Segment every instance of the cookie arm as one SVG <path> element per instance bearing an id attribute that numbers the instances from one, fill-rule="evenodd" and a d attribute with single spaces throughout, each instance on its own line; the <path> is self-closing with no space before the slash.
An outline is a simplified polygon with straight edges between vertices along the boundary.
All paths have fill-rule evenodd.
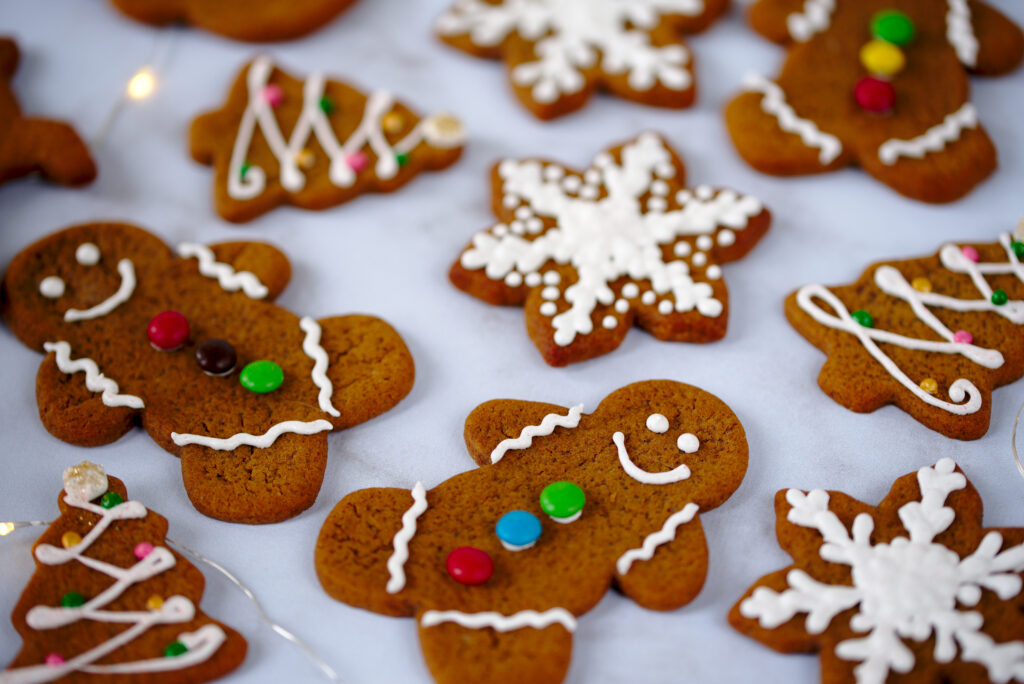
<path id="1" fill-rule="evenodd" d="M 1006 73 L 1017 67 L 1024 58 L 1024 31 L 999 11 L 985 3 L 971 1 L 970 6 L 973 26 L 978 40 L 979 47 L 976 64 L 971 68 L 975 73 L 986 75 L 998 75 Z"/>
<path id="2" fill-rule="evenodd" d="M 788 18 L 792 15 L 802 12 L 804 8 L 804 0 L 759 0 L 749 8 L 747 17 L 749 23 L 754 30 L 771 41 L 782 44 L 790 42 L 794 39 L 790 32 Z"/>
<path id="3" fill-rule="evenodd" d="M 212 244 L 209 247 L 217 262 L 228 264 L 238 273 L 247 272 L 252 273 L 261 284 L 267 288 L 267 294 L 263 298 L 271 302 L 286 288 L 291 276 L 291 267 L 288 258 L 277 248 L 267 243 L 238 241 Z"/>
<path id="4" fill-rule="evenodd" d="M 479 405 L 470 413 L 465 422 L 464 437 L 470 456 L 480 465 L 490 465 L 492 452 L 503 440 L 519 438 L 527 426 L 540 426 L 547 416 L 568 416 L 571 409 L 553 404 L 514 400 L 492 400 Z M 566 429 L 555 426 L 555 431 Z"/>
<path id="5" fill-rule="evenodd" d="M 654 610 L 673 610 L 690 603 L 699 593 L 706 578 L 708 562 L 708 551 L 701 523 L 695 515 L 692 520 L 676 527 L 672 538 L 657 545 L 663 537 L 661 531 L 654 531 L 635 548 L 627 551 L 620 557 L 616 565 L 615 582 L 622 592 L 642 607 Z"/>
<path id="6" fill-rule="evenodd" d="M 65 185 L 81 185 L 91 182 L 96 176 L 96 167 L 85 144 L 71 126 L 61 122 L 35 118 L 14 119 L 9 130 L 0 140 L 0 182 L 38 171 L 46 179 Z"/>

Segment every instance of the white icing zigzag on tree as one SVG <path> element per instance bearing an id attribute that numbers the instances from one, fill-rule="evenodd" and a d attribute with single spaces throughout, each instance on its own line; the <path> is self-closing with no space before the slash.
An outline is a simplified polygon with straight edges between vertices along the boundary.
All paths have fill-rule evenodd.
<path id="1" fill-rule="evenodd" d="M 965 488 L 967 479 L 955 470 L 954 461 L 945 457 L 933 467 L 924 467 L 916 473 L 922 497 L 899 507 L 899 518 L 910 537 L 898 537 L 887 543 L 871 544 L 874 519 L 863 512 L 853 522 L 852 535 L 830 509 L 828 492 L 788 490 L 786 497 L 792 508 L 786 517 L 791 523 L 818 531 L 824 539 L 819 552 L 823 560 L 850 566 L 853 586 L 822 584 L 800 569 L 792 569 L 787 576 L 788 588 L 781 593 L 761 586 L 739 605 L 742 616 L 758 620 L 761 626 L 770 630 L 803 613 L 809 634 L 821 634 L 839 613 L 856 607 L 849 627 L 867 636 L 844 640 L 835 647 L 838 658 L 859 663 L 854 671 L 860 684 L 883 684 L 890 672 L 907 673 L 915 666 L 914 654 L 903 643 L 907 638 L 919 643 L 935 635 L 934 659 L 946 664 L 955 658 L 984 665 L 992 682 L 1024 681 L 1024 641 L 996 642 L 982 630 L 984 619 L 980 612 L 959 610 L 956 605 L 976 606 L 985 588 L 1006 602 L 1021 593 L 1024 568 L 1024 543 L 1001 551 L 1003 540 L 999 532 L 989 531 L 970 556 L 961 559 L 954 551 L 934 541 L 955 520 L 955 511 L 944 504 L 950 493 Z"/>

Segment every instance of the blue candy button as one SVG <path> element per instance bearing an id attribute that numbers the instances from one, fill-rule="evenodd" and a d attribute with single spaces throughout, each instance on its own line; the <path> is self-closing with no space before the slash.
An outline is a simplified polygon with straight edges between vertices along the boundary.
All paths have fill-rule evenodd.
<path id="1" fill-rule="evenodd" d="M 541 522 L 536 516 L 526 511 L 518 510 L 504 514 L 496 525 L 496 534 L 506 549 L 512 551 L 520 551 L 532 547 L 540 537 L 542 530 Z"/>

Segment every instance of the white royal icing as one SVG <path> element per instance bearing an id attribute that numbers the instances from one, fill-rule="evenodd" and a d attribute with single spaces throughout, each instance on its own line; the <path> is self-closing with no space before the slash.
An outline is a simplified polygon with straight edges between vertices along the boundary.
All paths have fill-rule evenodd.
<path id="1" fill-rule="evenodd" d="M 908 349 L 928 352 L 960 355 L 986 368 L 994 369 L 1003 366 L 1004 356 L 997 350 L 983 348 L 972 343 L 954 342 L 954 333 L 925 307 L 930 306 L 965 312 L 996 313 L 1019 325 L 1024 323 L 1024 301 L 1009 301 L 1001 307 L 991 303 L 992 290 L 984 276 L 988 274 L 1014 274 L 1024 283 L 1024 267 L 1012 249 L 1010 235 L 1005 233 L 998 237 L 1007 254 L 1008 262 L 976 263 L 967 258 L 955 244 L 944 245 L 940 251 L 940 261 L 947 270 L 968 275 L 982 298 L 962 300 L 935 293 L 925 293 L 915 290 L 895 267 L 881 266 L 875 270 L 875 282 L 883 292 L 908 302 L 917 317 L 940 336 L 943 340 L 922 340 L 879 329 L 864 327 L 851 317 L 849 310 L 832 292 L 820 285 L 807 285 L 797 292 L 797 304 L 820 324 L 855 335 L 870 354 L 898 382 L 927 404 L 957 415 L 972 415 L 982 407 L 982 396 L 977 387 L 965 378 L 957 379 L 949 388 L 950 403 L 927 392 L 911 379 L 882 351 L 877 342 L 892 344 Z M 828 314 L 815 303 L 815 299 L 824 300 L 836 314 Z"/>
<path id="2" fill-rule="evenodd" d="M 644 484 L 657 485 L 668 484 L 688 479 L 691 473 L 689 467 L 684 463 L 669 471 L 653 473 L 641 469 L 632 462 L 624 443 L 625 438 L 623 432 L 614 432 L 613 441 L 617 448 L 619 461 L 625 472 L 634 479 Z"/>
<path id="3" fill-rule="evenodd" d="M 560 624 L 571 633 L 575 631 L 577 624 L 575 617 L 565 608 L 554 608 L 541 612 L 530 610 L 523 610 L 508 616 L 495 612 L 465 613 L 453 610 L 446 611 L 428 610 L 421 616 L 421 626 L 432 627 L 445 622 L 453 622 L 470 629 L 492 628 L 499 632 L 506 632 L 528 627 L 539 629 L 545 628 L 553 624 Z"/>
<path id="4" fill-rule="evenodd" d="M 329 362 L 326 352 L 320 344 L 322 330 L 318 322 L 309 317 L 303 317 L 300 321 L 300 327 L 305 334 L 302 348 L 304 353 L 315 361 L 311 374 L 314 385 L 319 388 L 318 401 L 321 410 L 335 417 L 340 417 L 340 412 L 332 405 L 333 384 L 326 374 Z"/>
<path id="5" fill-rule="evenodd" d="M 269 448 L 281 435 L 292 433 L 302 435 L 310 435 L 333 429 L 333 424 L 329 421 L 321 419 L 307 422 L 294 420 L 277 423 L 260 436 L 248 433 L 238 433 L 228 438 L 218 438 L 187 433 L 171 432 L 172 442 L 179 446 L 198 445 L 221 451 L 230 451 L 244 445 L 259 448 Z"/>
<path id="6" fill-rule="evenodd" d="M 534 437 L 547 436 L 553 433 L 556 427 L 575 428 L 579 425 L 583 404 L 579 404 L 569 409 L 567 415 L 549 414 L 544 417 L 539 425 L 525 426 L 517 438 L 508 438 L 499 443 L 492 451 L 490 457 L 492 464 L 498 463 L 508 450 L 521 450 L 531 447 Z"/>
<path id="7" fill-rule="evenodd" d="M 55 353 L 55 359 L 58 369 L 68 375 L 83 371 L 86 375 L 85 385 L 90 392 L 101 393 L 101 399 L 103 404 L 110 407 L 117 407 L 124 406 L 135 409 L 144 409 L 144 402 L 139 396 L 119 393 L 119 387 L 117 383 L 100 372 L 97 363 L 89 358 L 70 359 L 71 348 L 69 343 L 65 341 L 47 342 L 43 345 L 45 351 Z"/>
<path id="8" fill-rule="evenodd" d="M 957 658 L 982 665 L 993 682 L 1024 681 L 1024 640 L 997 642 L 983 630 L 985 617 L 980 612 L 960 609 L 977 606 L 984 588 L 1006 603 L 1021 593 L 1024 568 L 1024 543 L 1000 551 L 1004 540 L 998 531 L 990 531 L 982 538 L 975 551 L 962 559 L 957 552 L 934 540 L 955 521 L 956 511 L 945 505 L 949 494 L 966 487 L 966 480 L 949 457 L 921 470 L 916 474 L 921 498 L 902 504 L 897 514 L 909 536 L 899 536 L 888 542 L 871 544 L 875 521 L 868 512 L 855 517 L 850 532 L 829 506 L 828 492 L 788 490 L 786 498 L 792 508 L 786 516 L 791 523 L 820 532 L 823 542 L 818 553 L 825 561 L 849 566 L 853 586 L 823 584 L 796 567 L 785 576 L 789 588 L 780 593 L 761 586 L 739 605 L 741 614 L 770 630 L 801 614 L 805 615 L 805 628 L 809 634 L 821 634 L 841 612 L 856 608 L 848 626 L 859 635 L 839 642 L 834 652 L 841 659 L 858 663 L 853 672 L 861 684 L 883 684 L 890 672 L 909 673 L 915 666 L 915 655 L 904 643 L 907 639 L 920 643 L 934 636 L 933 657 L 937 663 L 948 663 Z"/>
<path id="9" fill-rule="evenodd" d="M 108 491 L 109 487 L 108 479 L 102 466 L 86 461 L 79 464 L 65 469 L 62 476 L 65 492 L 69 498 L 85 501 L 91 501 Z"/>
<path id="10" fill-rule="evenodd" d="M 693 77 L 689 69 L 690 54 L 681 44 L 652 46 L 650 33 L 660 26 L 664 17 L 672 15 L 697 16 L 705 10 L 704 0 L 518 0 L 504 0 L 496 4 L 479 0 L 460 0 L 436 22 L 441 35 L 467 35 L 474 45 L 494 48 L 514 33 L 525 41 L 535 41 L 533 61 L 524 61 L 512 68 L 511 77 L 516 86 L 531 87 L 532 98 L 539 103 L 552 103 L 564 96 L 581 91 L 586 84 L 585 73 L 597 67 L 607 75 L 626 75 L 629 87 L 637 91 L 647 91 L 659 84 L 671 90 L 682 91 L 692 87 Z"/>
<path id="11" fill-rule="evenodd" d="M 136 286 L 136 278 L 133 264 L 130 259 L 124 258 L 118 262 L 117 267 L 121 280 L 118 290 L 104 301 L 86 310 L 81 310 L 72 308 L 67 310 L 64 315 L 64 321 L 71 322 L 98 318 L 108 314 L 121 304 L 127 301 L 133 293 Z"/>
<path id="12" fill-rule="evenodd" d="M 651 559 L 658 547 L 674 540 L 678 527 L 693 520 L 699 509 L 698 505 L 692 502 L 686 504 L 684 508 L 668 517 L 660 530 L 649 535 L 643 540 L 640 548 L 627 550 L 616 562 L 616 569 L 619 575 L 624 575 L 628 573 L 633 563 L 638 560 L 643 561 Z"/>
<path id="13" fill-rule="evenodd" d="M 691 433 L 683 433 L 677 439 L 677 447 L 681 451 L 688 454 L 695 453 L 699 450 L 699 439 Z"/>
<path id="14" fill-rule="evenodd" d="M 64 293 L 66 288 L 65 282 L 59 276 L 46 276 L 40 283 L 39 288 L 40 294 L 47 298 L 54 299 L 61 297 Z"/>
<path id="15" fill-rule="evenodd" d="M 220 285 L 225 291 L 234 292 L 241 289 L 248 297 L 255 299 L 262 299 L 267 296 L 269 289 L 261 283 L 256 275 L 248 271 L 237 272 L 230 264 L 217 261 L 213 252 L 209 247 L 197 243 L 185 242 L 178 245 L 177 252 L 178 256 L 184 258 L 195 258 L 199 261 L 198 269 L 200 274 L 206 277 L 216 279 Z"/>
<path id="16" fill-rule="evenodd" d="M 408 544 L 415 534 L 417 529 L 417 519 L 427 508 L 426 492 L 422 483 L 417 482 L 411 493 L 413 500 L 413 505 L 401 517 L 402 526 L 393 539 L 393 552 L 386 564 L 390 576 L 386 586 L 387 592 L 391 594 L 397 593 L 405 587 L 406 581 L 404 565 L 409 556 Z"/>
<path id="17" fill-rule="evenodd" d="M 663 414 L 655 413 L 649 416 L 646 421 L 646 426 L 648 430 L 656 433 L 663 434 L 669 430 L 669 421 Z"/>
<path id="18" fill-rule="evenodd" d="M 935 125 L 919 136 L 909 140 L 891 139 L 883 143 L 878 150 L 879 159 L 886 165 L 893 165 L 902 157 L 922 159 L 928 152 L 938 152 L 959 139 L 965 130 L 977 128 L 978 122 L 977 112 L 973 104 L 965 103 L 960 109 L 947 115 L 941 124 Z"/>
<path id="19" fill-rule="evenodd" d="M 832 14 L 835 10 L 835 0 L 804 0 L 802 11 L 792 13 L 786 17 L 787 28 L 792 38 L 799 42 L 806 42 L 817 33 L 827 30 L 830 26 Z"/>
<path id="20" fill-rule="evenodd" d="M 101 252 L 96 244 L 87 242 L 79 245 L 76 250 L 75 254 L 76 260 L 79 264 L 87 266 L 92 266 L 97 264 L 101 257 Z"/>
<path id="21" fill-rule="evenodd" d="M 979 48 L 979 43 L 973 27 L 972 18 L 968 0 L 947 0 L 948 8 L 946 16 L 947 29 L 946 36 L 948 41 L 953 47 L 961 63 L 968 67 L 976 67 Z"/>
<path id="22" fill-rule="evenodd" d="M 498 167 L 506 206 L 524 202 L 515 213 L 524 217 L 477 233 L 459 261 L 466 270 L 483 269 L 491 280 L 506 280 L 516 273 L 530 286 L 534 275 L 557 266 L 572 265 L 578 277 L 575 281 L 546 286 L 543 296 L 568 303 L 568 308 L 555 316 L 556 308 L 540 309 L 543 315 L 552 315 L 553 341 L 560 346 L 569 346 L 578 335 L 591 334 L 603 321 L 594 314 L 599 305 L 618 306 L 621 314 L 637 303 L 619 298 L 611 284 L 625 277 L 633 286 L 643 285 L 653 300 L 656 295 L 667 303 L 662 313 L 696 311 L 707 317 L 717 317 L 725 310 L 709 282 L 695 280 L 690 265 L 699 266 L 695 260 L 665 258 L 661 247 L 687 236 L 711 235 L 725 228 L 742 231 L 764 208 L 756 198 L 702 186 L 692 193 L 681 189 L 674 198 L 680 207 L 667 211 L 665 198 L 653 192 L 658 182 L 676 175 L 671 152 L 661 138 L 648 132 L 622 147 L 620 163 L 607 153 L 598 154 L 582 179 L 558 165 L 531 161 L 504 160 Z M 539 226 L 536 239 L 528 240 L 522 236 L 530 220 L 541 217 L 552 219 L 550 227 Z M 583 193 L 589 188 L 606 193 L 598 199 L 587 199 Z"/>
<path id="23" fill-rule="evenodd" d="M 4 684 L 29 684 L 53 681 L 75 672 L 94 674 L 128 674 L 180 670 L 206 661 L 226 639 L 225 632 L 215 624 L 207 624 L 195 632 L 179 634 L 178 639 L 189 649 L 177 657 L 163 657 L 105 665 L 92 665 L 140 636 L 155 625 L 185 623 L 195 618 L 196 608 L 190 599 L 179 595 L 168 597 L 158 610 L 114 611 L 104 609 L 138 584 L 162 573 L 176 565 L 175 557 L 166 547 L 158 546 L 131 567 L 124 568 L 84 555 L 114 521 L 145 518 L 149 511 L 138 501 L 127 501 L 107 509 L 71 495 L 73 489 L 63 499 L 70 506 L 101 516 L 79 543 L 66 549 L 40 543 L 35 550 L 36 560 L 45 565 L 58 565 L 74 561 L 111 578 L 114 583 L 78 607 L 36 605 L 25 616 L 26 624 L 33 630 L 57 629 L 83 620 L 105 623 L 132 625 L 110 639 L 56 665 L 42 664 L 0 672 L 0 681 Z"/>
<path id="24" fill-rule="evenodd" d="M 841 153 L 843 148 L 839 139 L 835 136 L 821 131 L 813 121 L 798 116 L 792 106 L 787 103 L 785 93 L 781 87 L 759 75 L 751 73 L 744 77 L 743 86 L 746 90 L 763 94 L 761 108 L 766 113 L 775 117 L 780 128 L 784 131 L 798 135 L 806 146 L 819 149 L 819 160 L 822 165 L 830 165 Z"/>
<path id="25" fill-rule="evenodd" d="M 419 124 L 395 145 L 390 144 L 381 129 L 381 118 L 395 106 L 392 96 L 386 92 L 375 92 L 368 96 L 360 124 L 346 141 L 340 144 L 321 104 L 326 80 L 322 73 L 311 74 L 303 86 L 303 108 L 289 139 L 285 140 L 276 119 L 273 106 L 267 102 L 263 94 L 275 65 L 267 56 L 260 56 L 253 61 L 247 73 L 248 103 L 241 120 L 229 163 L 227 192 L 231 198 L 239 200 L 251 199 L 262 193 L 266 185 L 266 172 L 258 166 L 249 166 L 243 176 L 242 169 L 257 125 L 278 162 L 280 184 L 288 192 L 299 192 L 305 185 L 306 180 L 297 159 L 312 134 L 330 161 L 328 178 L 335 186 L 346 188 L 355 184 L 357 173 L 349 164 L 349 158 L 368 144 L 376 156 L 375 173 L 378 178 L 386 180 L 395 177 L 400 169 L 395 155 L 409 152 L 425 138 L 424 128 Z M 457 146 L 458 142 L 441 138 L 445 146 Z"/>

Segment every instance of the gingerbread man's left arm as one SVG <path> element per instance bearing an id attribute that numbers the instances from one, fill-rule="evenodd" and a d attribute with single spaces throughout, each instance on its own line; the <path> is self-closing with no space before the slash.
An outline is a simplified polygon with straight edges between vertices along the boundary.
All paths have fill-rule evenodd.
<path id="1" fill-rule="evenodd" d="M 1016 68 L 1024 58 L 1024 32 L 1001 12 L 985 3 L 972 0 L 969 3 L 972 24 L 978 41 L 978 51 L 975 65 L 965 65 L 973 72 L 983 75 L 992 76 L 1004 74 Z"/>

